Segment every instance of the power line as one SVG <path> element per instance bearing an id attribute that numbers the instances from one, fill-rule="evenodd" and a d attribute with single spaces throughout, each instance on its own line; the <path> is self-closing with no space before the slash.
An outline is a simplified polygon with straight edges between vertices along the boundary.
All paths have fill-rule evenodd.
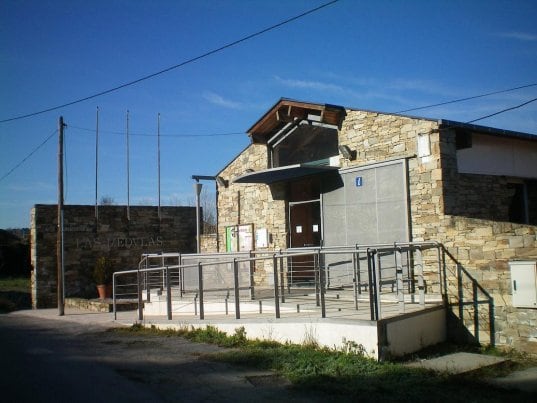
<path id="1" fill-rule="evenodd" d="M 488 118 L 511 110 L 517 109 L 521 107 L 529 104 L 533 102 L 537 101 L 537 98 L 534 98 L 521 104 L 517 105 L 513 107 L 507 108 L 491 114 L 466 122 L 467 123 L 471 123 Z"/>
<path id="2" fill-rule="evenodd" d="M 333 0 L 322 5 L 290 18 L 237 40 L 187 60 L 175 65 L 156 72 L 117 86 L 107 90 L 91 95 L 60 105 L 52 107 L 39 111 L 5 119 L 0 121 L 0 123 L 23 119 L 59 109 L 76 104 L 105 95 L 136 84 L 163 74 L 212 55 L 273 30 L 287 24 L 302 18 L 306 16 L 338 2 L 340 0 Z"/>
<path id="3" fill-rule="evenodd" d="M 9 171 L 4 175 L 0 178 L 0 182 L 1 181 L 10 175 L 14 171 L 19 167 L 52 138 L 59 130 L 56 130 L 52 133 L 40 144 L 22 160 Z M 515 106 L 503 109 L 497 112 L 480 117 L 466 122 L 467 124 L 472 123 L 513 110 L 517 109 L 524 106 L 537 101 L 537 97 Z M 180 137 L 211 136 L 225 135 L 240 134 L 245 134 L 243 133 L 223 133 L 219 134 L 195 135 L 167 135 L 170 136 Z M 150 136 L 155 136 L 150 134 L 134 134 L 130 133 L 129 135 Z M 91 129 L 82 128 L 74 126 L 70 126 L 81 130 L 94 131 Z M 120 134 L 124 134 L 119 132 L 109 132 L 111 133 Z"/>
<path id="4" fill-rule="evenodd" d="M 246 132 L 228 132 L 226 133 L 220 133 L 198 134 L 160 134 L 161 137 L 214 137 L 221 136 L 244 135 Z M 158 134 L 144 133 L 129 133 L 130 136 L 135 136 L 156 137 Z M 86 131 L 90 132 L 95 133 L 95 129 L 92 129 L 69 125 L 70 128 L 75 129 Z M 99 130 L 100 133 L 105 133 L 117 135 L 125 135 L 125 132 L 113 131 Z"/>
<path id="5" fill-rule="evenodd" d="M 52 133 L 40 144 L 24 158 L 10 170 L 0 178 L 0 181 L 4 180 L 7 177 L 18 168 L 36 152 L 50 140 L 58 131 L 57 129 Z"/>
<path id="6" fill-rule="evenodd" d="M 461 102 L 484 97 L 497 94 L 509 92 L 530 87 L 537 86 L 537 83 L 529 84 L 504 90 L 496 91 L 469 97 L 457 99 L 440 103 L 423 106 L 404 110 L 396 112 L 393 112 L 398 114 L 403 113 L 435 107 L 440 106 Z"/>

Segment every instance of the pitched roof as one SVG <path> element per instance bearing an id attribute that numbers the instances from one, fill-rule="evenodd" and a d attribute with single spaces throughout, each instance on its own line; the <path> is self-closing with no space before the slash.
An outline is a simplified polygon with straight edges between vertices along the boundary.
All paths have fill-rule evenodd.
<path id="1" fill-rule="evenodd" d="M 301 101 L 287 98 L 282 98 L 272 106 L 247 132 L 254 142 L 263 142 L 267 136 L 282 128 L 286 124 L 296 118 L 305 119 L 314 114 L 323 123 L 339 126 L 344 118 L 347 110 L 369 112 L 388 115 L 393 115 L 422 120 L 435 121 L 444 129 L 452 128 L 492 135 L 503 137 L 523 139 L 537 141 L 537 135 L 533 134 L 501 129 L 448 120 L 423 117 L 355 108 L 336 105 Z"/>

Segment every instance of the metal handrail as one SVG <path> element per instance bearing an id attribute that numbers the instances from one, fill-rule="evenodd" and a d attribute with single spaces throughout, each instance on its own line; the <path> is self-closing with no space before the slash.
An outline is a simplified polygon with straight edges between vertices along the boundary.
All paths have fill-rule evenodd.
<path id="1" fill-rule="evenodd" d="M 250 289 L 253 300 L 254 284 L 250 281 L 249 286 L 240 286 L 238 275 L 239 263 L 250 262 L 250 267 L 258 261 L 272 261 L 274 276 L 273 288 L 276 317 L 279 317 L 279 301 L 285 302 L 285 287 L 284 260 L 301 256 L 313 256 L 317 306 L 321 307 L 322 317 L 326 316 L 325 296 L 330 279 L 326 278 L 326 267 L 323 267 L 323 257 L 329 255 L 351 255 L 348 263 L 353 265 L 352 287 L 354 287 L 355 306 L 357 307 L 361 284 L 359 280 L 360 270 L 356 268 L 360 262 L 367 260 L 368 284 L 371 309 L 371 319 L 376 320 L 382 317 L 380 298 L 382 290 L 382 263 L 381 255 L 402 252 L 420 252 L 432 248 L 439 248 L 440 244 L 436 242 L 405 242 L 403 243 L 303 248 L 296 248 L 274 251 L 262 251 L 198 254 L 165 253 L 161 254 L 142 254 L 137 270 L 128 270 L 114 273 L 113 282 L 114 295 L 113 299 L 114 317 L 117 317 L 116 292 L 119 276 L 136 273 L 138 289 L 139 320 L 143 320 L 143 305 L 142 290 L 145 286 L 148 301 L 150 284 L 147 276 L 154 272 L 160 273 L 159 278 L 162 278 L 161 289 L 167 288 L 168 310 L 168 318 L 171 319 L 171 271 L 179 270 L 179 281 L 182 295 L 184 288 L 184 275 L 186 270 L 198 270 L 198 282 L 197 293 L 200 305 L 200 319 L 203 319 L 203 301 L 204 293 L 234 289 L 236 305 L 236 317 L 240 318 L 240 308 L 239 291 Z M 233 287 L 203 287 L 203 273 L 204 266 L 233 265 Z M 403 291 L 401 284 L 402 266 L 395 263 L 391 268 L 396 270 L 396 285 L 399 304 L 404 309 Z M 420 304 L 424 306 L 423 270 L 419 269 L 416 275 L 419 283 Z M 156 258 L 163 264 L 168 258 L 177 258 L 177 265 L 151 267 L 150 262 Z M 198 263 L 184 264 L 184 262 L 193 259 Z"/>

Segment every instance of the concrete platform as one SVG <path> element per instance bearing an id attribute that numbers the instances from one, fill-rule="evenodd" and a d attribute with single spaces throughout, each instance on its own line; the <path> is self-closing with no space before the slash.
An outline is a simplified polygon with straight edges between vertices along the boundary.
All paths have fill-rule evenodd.
<path id="1" fill-rule="evenodd" d="M 450 374 L 459 374 L 471 372 L 482 368 L 501 364 L 509 360 L 500 357 L 478 354 L 461 352 L 440 357 L 407 364 L 408 367 L 423 368 L 439 372 L 444 372 Z"/>
<path id="2" fill-rule="evenodd" d="M 423 368 L 439 372 L 444 372 L 453 375 L 468 373 L 484 368 L 502 365 L 510 360 L 506 358 L 472 353 L 466 353 L 462 352 L 447 355 L 431 359 L 405 364 L 409 367 Z M 507 389 L 511 389 L 534 393 L 537 398 L 537 367 L 531 367 L 522 370 L 514 371 L 503 377 L 488 378 L 487 383 Z"/>

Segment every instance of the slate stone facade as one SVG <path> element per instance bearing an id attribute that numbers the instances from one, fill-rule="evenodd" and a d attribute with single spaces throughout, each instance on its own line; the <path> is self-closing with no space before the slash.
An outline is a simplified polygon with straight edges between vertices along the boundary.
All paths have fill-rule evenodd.
<path id="1" fill-rule="evenodd" d="M 161 207 L 161 216 L 159 220 L 157 207 L 130 206 L 130 220 L 128 220 L 126 206 L 99 206 L 99 220 L 95 219 L 95 206 L 67 205 L 64 210 L 64 242 L 65 296 L 95 298 L 96 292 L 93 277 L 93 268 L 98 257 L 104 256 L 110 259 L 115 271 L 136 268 L 142 253 L 161 252 L 176 252 L 191 253 L 196 251 L 196 213 L 194 207 Z M 45 308 L 57 306 L 57 269 L 56 256 L 57 234 L 57 205 L 35 205 L 31 213 L 32 303 L 34 308 Z"/>
<path id="2" fill-rule="evenodd" d="M 442 243 L 450 254 L 494 300 L 494 339 L 496 344 L 512 347 L 537 354 L 537 309 L 513 308 L 511 300 L 511 282 L 508 262 L 512 260 L 537 260 L 537 225 L 510 223 L 509 216 L 509 203 L 514 193 L 508 184 L 521 179 L 501 176 L 466 174 L 457 172 L 457 133 L 439 121 L 357 110 L 346 109 L 338 133 L 339 145 L 348 145 L 357 154 L 355 160 L 340 159 L 342 169 L 398 159 L 406 159 L 408 168 L 408 180 L 410 231 L 412 241 L 436 241 Z M 270 235 L 269 249 L 288 248 L 286 187 L 284 183 L 270 185 L 258 184 L 232 184 L 233 178 L 244 174 L 248 169 L 259 170 L 268 168 L 267 145 L 253 143 L 218 174 L 230 182 L 228 187 L 218 186 L 218 223 L 219 251 L 225 251 L 225 226 L 253 223 L 254 228 L 267 228 Z M 537 200 L 535 178 L 528 192 L 530 222 L 535 223 Z M 425 136 L 428 150 L 417 149 L 419 136 Z M 470 312 L 465 312 L 464 324 L 470 326 L 473 319 Z M 267 274 L 257 267 L 256 278 L 260 280 Z M 454 273 L 448 273 L 448 283 L 455 284 Z M 486 342 L 490 335 L 481 335 L 480 340 Z M 535 140 L 527 140 L 528 145 L 535 145 Z"/>

